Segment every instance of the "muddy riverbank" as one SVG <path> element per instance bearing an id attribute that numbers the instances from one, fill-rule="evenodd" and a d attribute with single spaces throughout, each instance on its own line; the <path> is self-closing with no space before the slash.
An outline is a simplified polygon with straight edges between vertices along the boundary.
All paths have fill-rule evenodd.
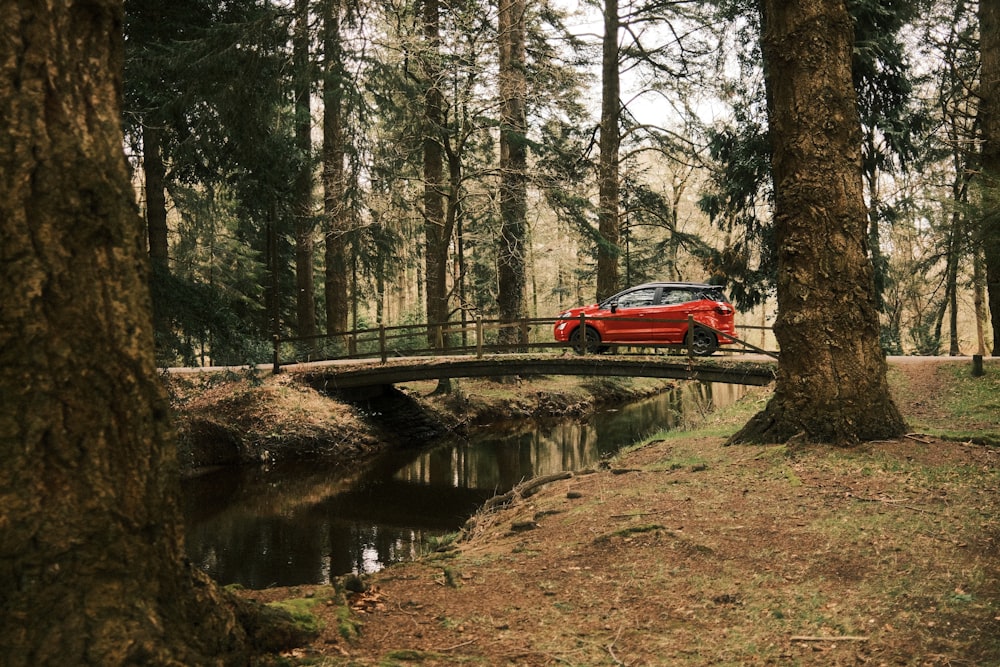
<path id="1" fill-rule="evenodd" d="M 316 459 L 348 466 L 369 459 L 391 446 L 419 446 L 441 435 L 511 420 L 585 415 L 601 407 L 629 402 L 670 389 L 677 381 L 640 378 L 541 378 L 503 382 L 480 379 L 453 380 L 450 393 L 437 393 L 436 382 L 414 382 L 399 386 L 380 398 L 354 401 L 320 392 L 297 381 L 289 374 L 260 376 L 254 373 L 177 374 L 166 379 L 174 411 L 181 470 L 188 475 L 211 467 Z"/>

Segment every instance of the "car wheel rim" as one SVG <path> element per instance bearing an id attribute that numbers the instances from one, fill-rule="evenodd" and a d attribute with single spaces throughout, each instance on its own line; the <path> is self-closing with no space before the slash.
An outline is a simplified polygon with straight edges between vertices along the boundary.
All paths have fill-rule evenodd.
<path id="1" fill-rule="evenodd" d="M 600 339 L 596 332 L 588 329 L 582 337 L 578 328 L 570 337 L 570 344 L 577 353 L 583 353 L 585 344 L 587 353 L 596 353 L 599 347 Z"/>
<path id="2" fill-rule="evenodd" d="M 711 335 L 707 331 L 701 330 L 696 330 L 693 335 L 692 346 L 692 352 L 697 355 L 705 355 L 711 353 L 714 349 L 714 341 Z"/>

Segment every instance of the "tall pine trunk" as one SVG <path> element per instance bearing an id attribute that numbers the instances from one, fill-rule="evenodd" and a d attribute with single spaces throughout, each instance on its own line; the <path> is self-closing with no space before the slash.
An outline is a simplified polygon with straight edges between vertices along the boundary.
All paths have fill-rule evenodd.
<path id="1" fill-rule="evenodd" d="M 143 158 L 142 163 L 145 188 L 145 209 L 147 244 L 152 271 L 151 277 L 154 299 L 153 303 L 154 329 L 159 340 L 164 340 L 169 336 L 170 320 L 167 314 L 167 304 L 164 303 L 170 274 L 166 195 L 166 169 L 163 158 L 162 131 L 155 127 L 143 125 Z"/>
<path id="2" fill-rule="evenodd" d="M 613 295 L 619 288 L 620 225 L 619 220 L 619 150 L 620 88 L 618 34 L 620 25 L 618 0 L 605 0 L 602 69 L 602 109 L 600 129 L 599 196 L 598 222 L 599 226 L 599 245 L 597 251 L 597 300 L 602 300 Z"/>
<path id="3" fill-rule="evenodd" d="M 166 189 L 166 170 L 162 153 L 162 133 L 159 128 L 143 125 L 143 173 L 145 184 L 145 209 L 147 228 L 149 255 L 154 271 L 167 275 L 169 271 L 168 229 L 165 189 Z"/>
<path id="4" fill-rule="evenodd" d="M 309 46 L 309 0 L 295 0 L 295 33 L 293 43 L 293 54 L 295 65 L 295 142 L 300 161 L 295 186 L 296 298 L 297 332 L 299 336 L 313 336 L 316 332 L 315 293 L 313 267 L 314 251 L 312 197 L 313 185 L 311 131 L 311 107 L 310 100 L 311 74 Z"/>
<path id="5" fill-rule="evenodd" d="M 442 77 L 440 47 L 440 4 L 438 0 L 423 0 L 424 51 L 422 57 L 422 71 L 424 79 L 423 195 L 425 246 L 426 307 L 428 321 L 433 325 L 440 324 L 448 320 L 448 299 L 447 278 L 449 235 L 446 231 L 444 181 L 444 152 L 441 136 L 445 122 L 443 94 L 440 87 Z M 444 344 L 440 328 L 432 326 L 427 330 L 430 347 L 443 348 Z"/>
<path id="6" fill-rule="evenodd" d="M 866 220 L 861 171 L 861 134 L 851 73 L 853 26 L 843 0 L 763 0 L 763 41 L 775 195 L 775 230 L 778 255 L 778 313 L 774 329 L 781 351 L 774 397 L 734 438 L 731 442 L 776 442 L 799 441 L 841 444 L 896 437 L 905 432 L 904 422 L 890 395 L 886 377 L 886 363 L 880 348 L 872 265 L 866 249 Z"/>
<path id="7" fill-rule="evenodd" d="M 1000 3 L 996 0 L 980 0 L 979 5 L 981 61 L 980 108 L 980 121 L 983 137 L 982 159 L 984 196 L 984 215 L 981 228 L 981 239 L 983 244 L 986 269 L 987 295 L 993 331 L 993 356 L 1000 356 Z"/>
<path id="8" fill-rule="evenodd" d="M 0 284 L 4 302 L 0 312 L 0 504 L 0 663 L 7 667 L 57 665 L 235 665 L 249 662 L 249 643 L 236 614 L 223 602 L 224 594 L 185 561 L 178 503 L 178 474 L 166 399 L 154 365 L 146 252 L 123 152 L 120 112 L 122 57 L 122 5 L 120 0 L 67 0 L 25 3 L 4 1 L 0 7 L 5 38 L 0 43 L 0 117 L 4 118 L 6 139 L 0 152 Z"/>
<path id="9" fill-rule="evenodd" d="M 499 193 L 501 222 L 497 255 L 499 316 L 502 322 L 513 323 L 525 317 L 526 255 L 527 222 L 526 195 L 527 145 L 525 49 L 525 0 L 500 0 L 498 13 L 499 63 L 499 85 L 501 109 L 500 146 L 500 180 Z M 500 342 L 509 344 L 526 343 L 521 327 L 506 327 L 501 330 Z"/>
<path id="10" fill-rule="evenodd" d="M 344 94 L 345 90 L 341 40 L 342 0 L 323 0 L 324 69 L 323 170 L 325 232 L 325 284 L 327 333 L 348 331 L 348 248 L 350 220 L 345 173 L 345 144 L 343 124 Z"/>

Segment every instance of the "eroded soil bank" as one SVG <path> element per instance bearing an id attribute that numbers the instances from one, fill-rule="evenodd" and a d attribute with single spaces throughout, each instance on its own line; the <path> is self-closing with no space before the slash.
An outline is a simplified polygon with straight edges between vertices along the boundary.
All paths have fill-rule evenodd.
<path id="1" fill-rule="evenodd" d="M 655 394 L 673 386 L 673 381 L 650 379 L 539 378 L 528 382 L 502 382 L 466 379 L 453 381 L 450 393 L 436 393 L 436 382 L 411 382 L 378 398 L 353 401 L 325 394 L 295 380 L 294 375 L 214 374 L 173 375 L 167 378 L 177 425 L 181 466 L 187 475 L 207 467 L 317 458 L 346 465 L 356 464 L 391 446 L 419 446 L 450 431 L 458 431 L 518 419 L 584 415 L 601 406 L 620 404 Z"/>

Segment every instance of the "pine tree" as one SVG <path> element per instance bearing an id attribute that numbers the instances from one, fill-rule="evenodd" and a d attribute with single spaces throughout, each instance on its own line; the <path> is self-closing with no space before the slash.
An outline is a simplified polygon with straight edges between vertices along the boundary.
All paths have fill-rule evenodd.
<path id="1" fill-rule="evenodd" d="M 984 207 L 980 235 L 985 254 L 985 264 L 993 337 L 993 356 L 1000 356 L 1000 5 L 994 0 L 979 0 L 979 21 L 981 64 L 980 93 L 980 124 L 983 136 L 982 161 Z"/>
<path id="2" fill-rule="evenodd" d="M 772 171 L 775 191 L 775 234 L 778 256 L 778 314 L 774 329 L 781 348 L 775 392 L 766 407 L 730 439 L 732 443 L 800 441 L 839 444 L 896 437 L 904 432 L 905 424 L 889 393 L 886 363 L 880 348 L 871 261 L 866 252 L 866 219 L 861 170 L 861 131 L 851 73 L 854 27 L 843 3 L 838 0 L 765 0 L 762 6 L 763 45 L 768 96 L 768 113 L 773 145 Z"/>
<path id="3" fill-rule="evenodd" d="M 526 106 L 527 89 L 525 41 L 526 0 L 501 0 L 498 11 L 500 126 L 499 188 L 500 228 L 497 251 L 499 316 L 503 323 L 513 323 L 526 315 L 525 301 L 526 273 L 526 247 L 528 242 L 526 189 L 528 152 Z M 501 332 L 500 343 L 527 343 L 520 327 L 505 327 Z"/>

